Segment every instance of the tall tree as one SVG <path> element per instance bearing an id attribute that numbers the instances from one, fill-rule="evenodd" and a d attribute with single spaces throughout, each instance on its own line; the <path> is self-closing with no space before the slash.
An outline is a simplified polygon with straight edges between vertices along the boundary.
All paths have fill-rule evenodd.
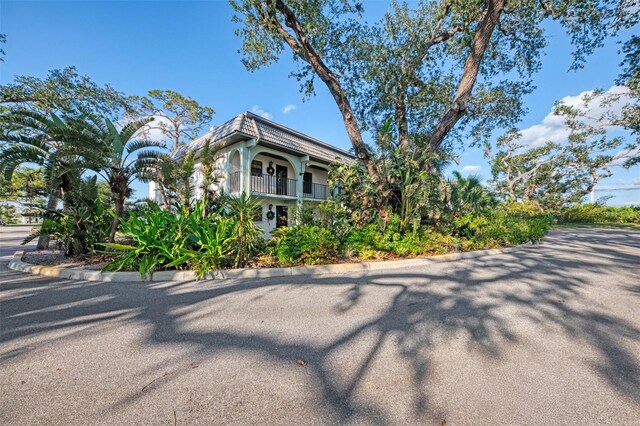
<path id="1" fill-rule="evenodd" d="M 214 112 L 213 108 L 201 105 L 192 98 L 170 90 L 151 90 L 146 97 L 135 97 L 136 109 L 135 114 L 139 117 L 154 117 L 155 119 L 146 129 L 147 133 L 156 130 L 160 132 L 162 136 L 170 141 L 170 145 L 176 150 L 183 144 L 196 138 L 203 127 L 210 123 Z"/>
<path id="2" fill-rule="evenodd" d="M 493 179 L 492 183 L 499 195 L 511 201 L 523 201 L 536 200 L 548 208 L 557 208 L 565 204 L 576 203 L 592 190 L 597 183 L 607 177 L 611 176 L 613 167 L 629 164 L 640 155 L 640 144 L 627 144 L 622 136 L 610 137 L 607 132 L 612 124 L 582 119 L 586 115 L 577 107 L 558 104 L 554 112 L 563 119 L 570 133 L 565 142 L 557 143 L 549 141 L 541 146 L 533 147 L 524 145 L 518 132 L 512 131 L 497 140 L 497 153 L 489 155 L 492 168 Z"/>
<path id="3" fill-rule="evenodd" d="M 6 139 L 2 140 L 5 145 L 2 154 L 5 159 L 2 166 L 4 171 L 9 173 L 22 162 L 18 160 L 23 153 L 25 163 L 33 156 L 40 159 L 36 164 L 45 164 L 48 153 L 56 152 L 62 145 L 60 141 L 45 133 L 47 129 L 56 129 L 44 123 L 52 113 L 64 116 L 79 112 L 104 115 L 115 119 L 123 113 L 133 108 L 130 99 L 109 85 L 100 86 L 87 76 L 79 74 L 75 66 L 50 71 L 45 79 L 31 76 L 16 76 L 13 82 L 0 86 L 0 113 L 6 114 L 14 112 L 28 111 L 37 115 L 35 122 L 29 123 L 3 119 L 0 123 L 0 133 L 17 137 L 18 132 L 33 143 L 26 144 Z M 62 182 L 51 180 L 47 205 L 49 210 L 55 209 L 58 203 L 59 190 L 70 182 L 69 180 Z M 43 233 L 38 240 L 38 248 L 42 249 L 48 246 L 49 236 Z M 16 143 L 21 146 L 14 149 L 11 145 Z M 37 121 L 43 122 L 34 127 Z M 40 150 L 39 155 L 33 150 Z"/>
<path id="4" fill-rule="evenodd" d="M 83 116 L 67 121 L 63 126 L 76 136 L 72 141 L 72 146 L 82 150 L 82 154 L 88 168 L 94 171 L 108 183 L 113 197 L 115 213 L 109 237 L 109 242 L 114 242 L 117 230 L 124 211 L 125 201 L 132 193 L 131 184 L 140 175 L 155 161 L 159 154 L 155 148 L 164 148 L 163 143 L 139 137 L 140 133 L 153 119 L 152 117 L 130 122 L 119 130 L 109 118 L 94 116 Z M 85 150 L 84 146 L 93 146 L 92 150 Z"/>
<path id="5" fill-rule="evenodd" d="M 64 197 L 71 189 L 74 175 L 80 175 L 85 165 L 82 153 L 92 150 L 93 146 L 85 146 L 81 151 L 78 143 L 73 145 L 69 142 L 76 136 L 69 134 L 63 121 L 56 114 L 44 115 L 38 112 L 21 109 L 7 111 L 0 116 L 0 121 L 3 125 L 0 129 L 0 139 L 4 144 L 0 150 L 0 170 L 4 175 L 5 179 L 11 180 L 15 171 L 19 166 L 30 163 L 36 164 L 43 167 L 48 196 L 47 209 L 52 211 L 57 207 L 59 199 Z M 41 234 L 38 241 L 38 248 L 43 249 L 48 246 L 49 238 L 47 234 Z"/>
<path id="6" fill-rule="evenodd" d="M 394 13 L 385 17 L 386 22 L 372 29 L 361 23 L 362 4 L 357 0 L 320 0 L 303 2 L 280 0 L 231 0 L 236 13 L 235 21 L 242 24 L 236 33 L 243 38 L 243 62 L 250 71 L 277 61 L 286 47 L 290 48 L 294 59 L 300 66 L 292 75 L 299 79 L 306 94 L 313 93 L 314 77 L 318 77 L 328 88 L 340 111 L 356 155 L 373 175 L 377 172 L 362 136 L 362 116 L 378 113 L 377 124 L 389 115 L 394 115 L 401 147 L 409 147 L 410 124 L 417 126 L 413 131 L 427 135 L 423 149 L 438 151 L 459 122 L 472 113 L 481 125 L 487 118 L 502 127 L 509 127 L 518 116 L 509 110 L 523 111 L 519 98 L 530 90 L 531 74 L 538 69 L 540 52 L 546 44 L 544 22 L 548 19 L 555 19 L 565 28 L 574 46 L 574 68 L 581 67 L 587 56 L 610 35 L 637 22 L 639 12 L 626 0 L 566 0 L 562 1 L 500 0 L 467 1 L 461 0 L 421 1 L 413 11 L 403 4 L 394 4 Z M 471 129 L 476 135 L 489 133 L 485 125 Z M 383 37 L 370 43 L 365 42 L 374 31 Z"/>
<path id="7" fill-rule="evenodd" d="M 117 118 L 125 111 L 131 111 L 132 103 L 129 98 L 108 84 L 100 86 L 88 76 L 79 74 L 76 68 L 72 66 L 62 69 L 56 69 L 49 72 L 46 78 L 41 78 L 30 76 L 17 76 L 12 83 L 0 85 L 0 107 L 5 110 L 10 109 L 26 109 L 46 115 L 51 113 L 62 114 L 70 114 L 76 111 L 105 115 L 111 118 Z"/>

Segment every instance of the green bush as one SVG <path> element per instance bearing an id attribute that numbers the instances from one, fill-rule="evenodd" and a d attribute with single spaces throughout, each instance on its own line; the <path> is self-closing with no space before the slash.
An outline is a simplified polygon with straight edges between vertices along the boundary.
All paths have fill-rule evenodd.
<path id="1" fill-rule="evenodd" d="M 426 245 L 424 240 L 420 238 L 419 234 L 414 233 L 410 233 L 400 237 L 398 240 L 391 242 L 390 247 L 391 251 L 396 255 L 402 257 L 411 256 L 415 256 L 425 254 L 426 250 Z"/>
<path id="2" fill-rule="evenodd" d="M 99 196 L 97 179 L 95 176 L 87 179 L 78 179 L 74 182 L 75 190 L 68 193 L 64 200 L 65 206 L 63 210 L 45 210 L 34 214 L 38 216 L 42 216 L 44 220 L 41 227 L 26 238 L 23 242 L 23 245 L 42 235 L 50 235 L 59 249 L 69 256 L 92 253 L 96 250 L 98 245 L 108 237 L 111 225 L 111 219 L 108 208 Z"/>
<path id="3" fill-rule="evenodd" d="M 615 207 L 598 204 L 580 204 L 562 210 L 558 216 L 559 223 L 631 223 L 640 224 L 640 206 L 633 206 Z"/>
<path id="4" fill-rule="evenodd" d="M 388 237 L 382 232 L 377 224 L 370 224 L 360 228 L 351 230 L 347 235 L 344 245 L 345 249 L 355 256 L 359 256 L 364 252 L 389 251 L 389 246 Z"/>
<path id="5" fill-rule="evenodd" d="M 297 226 L 279 228 L 275 230 L 269 244 L 270 248 L 270 252 L 282 265 L 291 265 L 300 264 L 311 265 L 327 263 L 336 258 L 338 253 L 339 240 L 327 229 L 311 225 L 299 225 Z"/>
<path id="6" fill-rule="evenodd" d="M 479 227 L 476 231 L 475 238 L 481 241 L 487 242 L 492 241 L 502 245 L 507 244 L 514 245 L 538 241 L 544 237 L 551 227 L 554 221 L 553 217 L 548 215 L 532 215 L 513 214 L 503 210 L 497 210 L 487 215 L 485 224 Z"/>
<path id="7" fill-rule="evenodd" d="M 110 244 L 106 243 L 102 245 L 122 254 L 119 258 L 104 267 L 104 271 L 138 270 L 143 278 L 157 270 L 172 268 L 185 269 L 195 269 L 198 278 L 204 276 L 207 272 L 231 265 L 235 258 L 234 246 L 235 240 L 234 235 L 237 219 L 223 216 L 221 211 L 210 215 L 206 214 L 206 199 L 195 204 L 191 211 L 184 209 L 178 215 L 160 209 L 157 205 L 153 204 L 144 212 L 131 212 L 127 221 L 121 222 L 121 232 L 129 242 L 128 244 Z"/>

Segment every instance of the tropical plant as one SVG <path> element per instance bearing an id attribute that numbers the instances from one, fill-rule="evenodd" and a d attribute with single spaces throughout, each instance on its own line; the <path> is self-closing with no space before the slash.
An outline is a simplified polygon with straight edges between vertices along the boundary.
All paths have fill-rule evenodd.
<path id="1" fill-rule="evenodd" d="M 126 199 L 132 195 L 131 183 L 161 154 L 152 148 L 164 148 L 163 144 L 159 142 L 137 138 L 137 133 L 154 118 L 150 118 L 129 122 L 119 130 L 110 119 L 92 115 L 87 115 L 68 120 L 65 126 L 73 131 L 72 146 L 77 149 L 90 146 L 90 150 L 84 149 L 80 151 L 88 168 L 94 171 L 108 183 L 113 196 L 114 204 L 114 215 L 108 242 L 114 242 L 120 219 L 123 214 Z"/>
<path id="2" fill-rule="evenodd" d="M 496 204 L 490 192 L 482 186 L 481 179 L 477 176 L 472 175 L 465 178 L 457 171 L 453 171 L 453 178 L 447 181 L 443 203 L 447 212 L 456 216 L 470 213 L 476 215 L 480 214 Z"/>
<path id="3" fill-rule="evenodd" d="M 255 221 L 256 215 L 262 213 L 262 206 L 260 200 L 243 192 L 240 196 L 236 197 L 231 196 L 226 198 L 230 216 L 234 219 L 232 226 L 232 239 L 234 247 L 233 252 L 233 263 L 236 268 L 244 265 L 246 261 L 256 255 L 261 247 L 265 244 L 262 235 L 262 230 L 256 226 Z"/>
<path id="4" fill-rule="evenodd" d="M 311 265 L 329 263 L 337 257 L 338 253 L 339 242 L 335 236 L 327 229 L 316 226 L 304 225 L 298 225 L 296 226 L 279 228 L 275 230 L 269 243 L 270 247 L 270 252 L 282 265 L 293 265 L 300 264 Z"/>
<path id="5" fill-rule="evenodd" d="M 23 245 L 44 234 L 51 235 L 59 248 L 67 255 L 76 255 L 95 252 L 97 244 L 103 242 L 109 234 L 110 225 L 108 205 L 104 205 L 99 195 L 99 187 L 96 176 L 86 178 L 75 178 L 73 185 L 75 189 L 66 196 L 64 210 L 50 209 L 35 212 L 32 214 L 45 218 L 42 226 L 24 240 Z"/>
<path id="6" fill-rule="evenodd" d="M 46 192 L 48 193 L 47 210 L 56 210 L 60 198 L 64 198 L 72 189 L 72 182 L 80 175 L 87 166 L 84 155 L 96 148 L 92 144 L 84 141 L 75 130 L 67 125 L 68 117 L 61 118 L 54 114 L 46 115 L 29 110 L 17 109 L 2 115 L 1 119 L 3 132 L 0 137 L 6 144 L 0 151 L 0 168 L 6 179 L 10 181 L 16 169 L 22 164 L 31 163 L 42 167 Z M 49 239 L 47 234 L 43 232 L 38 240 L 38 248 L 43 249 L 47 247 Z"/>
<path id="7" fill-rule="evenodd" d="M 206 215 L 207 201 L 202 199 L 195 203 L 191 210 L 184 208 L 177 215 L 162 209 L 156 204 L 151 203 L 141 211 L 131 211 L 127 220 L 121 223 L 123 236 L 130 243 L 107 243 L 101 244 L 119 255 L 117 259 L 105 266 L 104 270 L 138 270 L 142 277 L 151 276 L 155 270 L 171 268 L 185 269 L 190 268 L 195 269 L 198 278 L 204 277 L 208 273 L 233 264 L 235 257 L 235 241 L 233 233 L 236 228 L 236 219 L 232 217 L 225 217 L 221 211 L 211 215 Z"/>

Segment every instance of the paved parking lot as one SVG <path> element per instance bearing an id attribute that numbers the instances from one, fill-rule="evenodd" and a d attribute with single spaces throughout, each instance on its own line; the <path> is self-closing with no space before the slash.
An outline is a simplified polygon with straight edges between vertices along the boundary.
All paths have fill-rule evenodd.
<path id="1" fill-rule="evenodd" d="M 554 424 L 640 424 L 640 232 L 621 230 L 587 230 L 554 232 L 539 245 L 523 247 L 507 254 L 404 270 L 389 270 L 378 273 L 216 282 L 162 283 L 114 283 L 76 282 L 26 275 L 5 269 L 9 253 L 15 250 L 23 231 L 0 228 L 0 424 L 437 424 L 446 419 L 448 425 L 475 424 Z"/>

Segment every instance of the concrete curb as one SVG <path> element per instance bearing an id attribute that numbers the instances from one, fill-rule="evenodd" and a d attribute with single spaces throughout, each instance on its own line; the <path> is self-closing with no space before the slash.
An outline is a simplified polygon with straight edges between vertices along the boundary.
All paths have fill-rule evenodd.
<path id="1" fill-rule="evenodd" d="M 266 278 L 292 276 L 310 276 L 387 270 L 418 267 L 441 263 L 507 253 L 522 246 L 517 246 L 497 249 L 491 249 L 442 255 L 425 258 L 416 258 L 400 260 L 306 266 L 278 268 L 253 268 L 231 269 L 211 272 L 201 279 L 216 280 L 231 279 Z M 25 251 L 16 251 L 8 266 L 12 270 L 39 275 L 76 280 L 91 281 L 114 282 L 172 281 L 191 281 L 196 280 L 195 271 L 160 271 L 154 273 L 152 279 L 142 279 L 138 272 L 104 272 L 79 268 L 67 268 L 59 266 L 48 266 L 31 264 L 21 261 Z"/>

